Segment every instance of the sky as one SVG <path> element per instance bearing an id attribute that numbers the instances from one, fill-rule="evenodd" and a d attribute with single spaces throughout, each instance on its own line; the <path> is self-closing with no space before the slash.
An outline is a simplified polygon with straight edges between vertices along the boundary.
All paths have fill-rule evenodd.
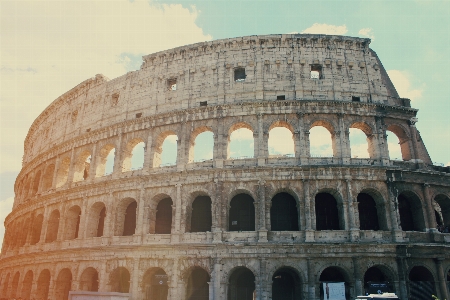
<path id="1" fill-rule="evenodd" d="M 41 1 L 0 0 L 0 218 L 1 224 L 11 209 L 14 196 L 13 185 L 21 166 L 24 139 L 34 119 L 56 98 L 83 81 L 100 73 L 111 79 L 140 68 L 142 56 L 159 51 L 198 42 L 249 35 L 296 33 L 311 33 L 332 34 L 372 38 L 371 48 L 376 51 L 401 97 L 410 98 L 413 107 L 419 109 L 417 125 L 433 162 L 450 166 L 450 106 L 449 102 L 450 88 L 448 73 L 450 69 L 450 1 L 424 0 L 396 0 L 288 1 L 263 1 L 204 0 L 192 1 L 170 0 Z M 253 144 L 250 135 L 244 131 L 236 134 L 236 146 L 230 149 L 230 157 L 247 156 Z M 328 132 L 319 133 L 311 141 L 311 152 L 316 156 L 325 156 L 331 151 L 329 145 L 323 143 Z M 364 157 L 366 152 L 365 137 L 352 132 L 352 156 Z M 269 141 L 270 154 L 289 155 L 289 145 Z M 396 142 L 394 135 L 388 135 L 391 158 L 400 157 L 395 152 Z M 213 149 L 209 150 L 193 160 L 209 159 Z M 290 133 L 282 132 L 276 135 L 289 143 Z M 176 142 L 176 136 L 167 140 L 167 147 Z M 3 228 L 0 224 L 0 242 L 3 240 Z"/>

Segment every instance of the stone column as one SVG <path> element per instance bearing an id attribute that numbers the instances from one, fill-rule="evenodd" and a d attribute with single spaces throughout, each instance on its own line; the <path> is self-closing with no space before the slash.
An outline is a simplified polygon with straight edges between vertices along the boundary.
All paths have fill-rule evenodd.
<path id="1" fill-rule="evenodd" d="M 415 126 L 416 121 L 417 123 L 417 118 L 413 118 L 408 121 L 410 132 L 411 139 L 412 143 L 412 148 L 411 159 L 413 159 L 417 164 L 419 157 L 418 153 L 419 153 L 417 142 L 417 130 Z"/>
<path id="2" fill-rule="evenodd" d="M 265 159 L 269 156 L 267 155 L 268 151 L 268 134 L 265 134 L 263 126 L 263 115 L 262 113 L 258 113 L 257 117 L 258 123 L 258 129 L 257 136 L 254 132 L 254 140 L 256 140 L 254 150 L 254 157 L 258 159 L 258 166 L 264 166 L 265 164 Z"/>
<path id="3" fill-rule="evenodd" d="M 295 147 L 295 156 L 297 160 L 300 165 L 307 165 L 310 154 L 309 151 L 309 134 L 305 134 L 310 131 L 305 131 L 304 124 L 304 113 L 300 112 L 297 112 L 298 123 L 297 128 L 295 131 L 294 137 Z"/>
<path id="4" fill-rule="evenodd" d="M 98 284 L 99 289 L 97 289 L 101 292 L 105 292 L 109 291 L 108 287 L 109 283 L 109 275 L 110 273 L 106 271 L 107 269 L 107 262 L 106 260 L 101 263 L 99 272 L 98 273 L 99 276 L 98 281 L 99 281 Z"/>
<path id="5" fill-rule="evenodd" d="M 449 299 L 449 294 L 446 283 L 446 279 L 444 273 L 442 262 L 446 258 L 439 258 L 441 257 L 437 258 L 436 257 L 435 261 L 437 272 L 439 284 L 440 294 L 440 299 Z"/>
<path id="6" fill-rule="evenodd" d="M 349 138 L 349 132 L 348 128 L 345 128 L 344 123 L 344 114 L 342 113 L 338 113 L 338 123 L 339 128 L 336 132 L 335 130 L 335 135 L 333 140 L 333 144 L 334 144 L 336 148 L 339 144 L 339 150 L 335 152 L 337 156 L 340 157 L 343 164 L 350 164 L 351 151 L 350 147 Z M 338 139 L 339 141 L 336 140 Z"/>
<path id="7" fill-rule="evenodd" d="M 176 185 L 175 183 L 176 189 L 175 212 L 173 223 L 174 225 L 174 231 L 171 236 L 172 240 L 172 242 L 179 242 L 179 235 L 181 232 L 181 225 L 182 205 L 182 198 L 181 200 L 182 194 L 182 185 L 181 183 L 177 183 Z"/>
<path id="8" fill-rule="evenodd" d="M 177 158 L 176 163 L 178 172 L 179 171 L 184 171 L 189 158 L 189 134 L 187 128 L 185 120 L 182 124 L 181 129 L 181 136 L 178 136 L 177 145 Z"/>
<path id="9" fill-rule="evenodd" d="M 123 153 L 122 146 L 122 137 L 123 135 L 121 131 L 119 131 L 118 134 L 118 142 L 116 145 L 115 153 L 114 157 L 113 176 L 115 177 L 119 176 L 122 172 L 122 151 Z"/>
<path id="10" fill-rule="evenodd" d="M 359 239 L 359 228 L 357 228 L 356 223 L 356 218 L 354 206 L 358 204 L 354 200 L 352 194 L 352 190 L 351 181 L 350 179 L 346 179 L 347 194 L 349 223 L 350 231 L 350 235 L 351 241 L 358 241 Z"/>
<path id="11" fill-rule="evenodd" d="M 422 187 L 423 189 L 424 198 L 426 207 L 427 217 L 427 223 L 425 224 L 428 228 L 430 232 L 438 232 L 437 227 L 437 222 L 436 220 L 434 208 L 432 202 L 430 190 L 430 185 L 426 183 L 424 183 Z"/>
<path id="12" fill-rule="evenodd" d="M 103 237 L 109 237 L 114 236 L 114 224 L 113 220 L 115 219 L 115 205 L 114 196 L 112 192 L 111 193 L 110 191 L 109 196 L 107 201 L 105 201 L 106 211 L 106 215 L 104 223 L 104 228 Z"/>
<path id="13" fill-rule="evenodd" d="M 381 117 L 376 116 L 375 118 L 376 130 L 376 137 L 378 142 L 379 154 L 379 158 L 381 159 L 382 163 L 383 166 L 387 166 L 390 164 L 389 159 L 389 154 L 387 141 L 387 137 L 383 118 Z"/>
<path id="14" fill-rule="evenodd" d="M 144 200 L 145 194 L 145 189 L 142 184 L 140 191 L 138 203 L 137 221 L 136 226 L 136 235 L 142 235 L 145 233 L 144 228 L 144 210 L 145 198 Z"/>
<path id="15" fill-rule="evenodd" d="M 314 242 L 315 239 L 313 226 L 312 221 L 311 205 L 313 205 L 310 198 L 310 191 L 309 180 L 307 179 L 303 179 L 302 182 L 303 182 L 304 198 L 304 207 L 305 229 L 305 242 Z"/>
<path id="16" fill-rule="evenodd" d="M 49 220 L 48 221 L 50 211 L 47 205 L 46 207 L 45 205 L 44 209 L 42 225 L 39 242 L 38 243 L 40 244 L 45 243 L 45 239 Z"/>
<path id="17" fill-rule="evenodd" d="M 221 290 L 220 287 L 222 270 L 221 259 L 217 257 L 213 258 L 213 272 L 211 280 L 213 284 L 213 295 L 212 299 L 217 300 L 221 300 L 221 293 L 220 295 Z M 210 295 L 210 300 L 211 298 L 211 293 Z"/>
<path id="18" fill-rule="evenodd" d="M 258 208 L 257 229 L 258 227 L 258 242 L 268 242 L 267 237 L 266 218 L 266 214 L 265 193 L 265 180 L 261 179 L 260 179 L 258 183 L 258 192 L 259 196 L 257 208 Z"/>
<path id="19" fill-rule="evenodd" d="M 308 279 L 307 277 L 308 283 L 308 299 L 310 300 L 314 300 L 316 299 L 315 294 L 315 287 L 316 281 L 314 271 L 313 263 L 313 259 L 309 257 L 307 259 L 307 271 Z"/>
<path id="20" fill-rule="evenodd" d="M 218 112 L 218 116 L 215 120 L 215 127 L 217 131 L 214 134 L 214 144 L 213 155 L 214 167 L 217 168 L 223 168 L 223 161 L 228 158 L 227 157 L 227 137 L 225 133 L 224 135 L 224 128 L 222 116 L 222 112 L 220 109 Z"/>
<path id="21" fill-rule="evenodd" d="M 78 232 L 78 239 L 84 239 L 86 236 L 86 232 L 87 224 L 89 219 L 88 216 L 88 212 L 87 208 L 88 204 L 88 199 L 85 195 L 83 198 L 83 202 L 81 207 L 81 211 L 79 227 Z"/>
<path id="22" fill-rule="evenodd" d="M 180 263 L 178 258 L 173 259 L 172 273 L 172 277 L 170 278 L 168 299 L 183 299 L 182 295 L 180 294 L 179 287 L 179 280 L 180 280 L 179 276 L 179 272 L 178 267 L 179 269 L 179 263 Z"/>
<path id="23" fill-rule="evenodd" d="M 51 189 L 55 189 L 56 187 L 56 182 L 58 171 L 60 167 L 61 160 L 59 154 L 56 158 L 55 162 L 55 166 L 53 174 L 52 181 Z"/>
<path id="24" fill-rule="evenodd" d="M 149 169 L 153 168 L 153 158 L 151 154 L 153 153 L 152 150 L 153 145 L 152 144 L 153 139 L 152 132 L 150 129 L 148 132 L 147 143 L 145 144 L 144 151 L 144 159 L 143 170 L 147 172 L 148 172 Z"/>
<path id="25" fill-rule="evenodd" d="M 76 164 L 74 155 L 75 149 L 76 148 L 72 147 L 71 152 L 70 162 L 68 175 L 67 180 L 67 186 L 70 188 L 72 186 L 74 173 L 75 170 L 74 169 L 75 164 Z"/>
<path id="26" fill-rule="evenodd" d="M 89 169 L 89 171 L 88 180 L 91 182 L 95 180 L 96 174 L 96 163 L 98 154 L 97 153 L 97 144 L 94 144 L 92 149 L 91 158 Z"/>
<path id="27" fill-rule="evenodd" d="M 139 294 L 141 294 L 139 291 L 139 259 L 137 258 L 136 257 L 133 261 L 133 268 L 131 278 L 130 289 L 131 295 L 131 299 L 141 299 L 142 295 Z"/>
<path id="28" fill-rule="evenodd" d="M 363 292 L 363 276 L 361 273 L 361 269 L 360 258 L 355 256 L 353 258 L 352 256 L 354 270 L 355 286 L 355 291 L 356 295 L 354 296 L 364 295 Z"/>
<path id="29" fill-rule="evenodd" d="M 64 224 L 66 219 L 65 215 L 66 211 L 66 205 L 65 205 L 61 203 L 58 207 L 59 212 L 60 212 L 58 228 L 57 236 L 56 241 L 59 241 L 64 240 L 65 227 Z M 66 200 L 68 199 L 64 199 Z M 67 201 L 63 201 L 65 202 Z"/>
<path id="30" fill-rule="evenodd" d="M 397 257 L 397 265 L 399 281 L 399 286 L 400 288 L 398 292 L 399 294 L 399 298 L 402 299 L 408 299 L 407 287 L 407 283 L 408 283 L 406 279 L 407 274 L 405 274 L 406 270 L 405 265 L 405 258 L 403 257 Z"/>
<path id="31" fill-rule="evenodd" d="M 259 299 L 263 300 L 268 299 L 270 299 L 271 289 L 271 284 L 268 283 L 272 282 L 267 277 L 267 261 L 265 258 L 261 258 L 260 261 L 260 284 Z"/>
<path id="32" fill-rule="evenodd" d="M 401 229 L 400 222 L 400 218 L 398 209 L 398 205 L 396 197 L 394 193 L 394 188 L 393 184 L 390 180 L 389 177 L 387 182 L 386 182 L 388 194 L 388 203 L 389 215 L 391 220 L 391 224 L 392 238 L 394 242 L 402 242 L 403 240 L 403 233 Z"/>

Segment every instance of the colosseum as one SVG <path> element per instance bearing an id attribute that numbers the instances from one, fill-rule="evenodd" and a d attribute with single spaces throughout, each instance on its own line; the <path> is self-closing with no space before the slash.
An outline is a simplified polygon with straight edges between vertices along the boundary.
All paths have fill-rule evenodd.
<path id="1" fill-rule="evenodd" d="M 370 39 L 325 35 L 288 34 L 241 37 L 193 44 L 144 56 L 140 69 L 111 80 L 100 74 L 88 79 L 53 101 L 34 121 L 25 140 L 22 170 L 16 179 L 14 208 L 5 221 L 6 232 L 0 259 L 0 299 L 134 299 L 239 300 L 262 299 L 353 299 L 376 288 L 397 294 L 400 299 L 431 299 L 431 294 L 449 300 L 450 262 L 450 234 L 441 228 L 450 224 L 450 167 L 434 166 L 416 126 L 418 109 L 411 108 L 410 100 L 399 96 L 376 53 L 369 47 Z M 273 129 L 289 130 L 292 155 L 279 155 L 269 152 L 269 137 Z M 311 155 L 311 133 L 317 127 L 328 130 L 332 152 L 329 156 Z M 233 156 L 230 146 L 236 131 L 250 131 L 251 142 L 248 156 Z M 350 129 L 362 130 L 367 141 L 367 158 L 351 156 Z M 402 159 L 390 159 L 386 134 L 398 136 Z M 200 136 L 209 138 L 212 150 L 211 159 L 196 159 L 196 152 L 203 147 Z M 173 162 L 164 162 L 165 140 L 174 140 Z M 141 164 L 137 167 L 132 163 L 139 160 L 137 147 L 142 147 Z"/>

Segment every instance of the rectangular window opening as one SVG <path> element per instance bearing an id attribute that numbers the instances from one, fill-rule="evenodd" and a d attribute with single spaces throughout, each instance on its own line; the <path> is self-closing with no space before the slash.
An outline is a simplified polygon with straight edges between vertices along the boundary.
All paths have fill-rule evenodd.
<path id="1" fill-rule="evenodd" d="M 167 82 L 168 89 L 169 91 L 173 91 L 177 90 L 177 79 L 175 78 L 171 78 L 173 79 L 169 79 Z"/>
<path id="2" fill-rule="evenodd" d="M 245 81 L 246 76 L 245 72 L 245 68 L 236 68 L 234 71 L 234 80 L 237 82 Z"/>
<path id="3" fill-rule="evenodd" d="M 207 106 L 207 101 L 201 101 L 200 104 L 200 106 Z"/>
<path id="4" fill-rule="evenodd" d="M 320 65 L 311 65 L 311 69 L 310 78 L 313 79 L 322 79 L 322 66 Z"/>
<path id="5" fill-rule="evenodd" d="M 277 100 L 286 100 L 285 97 L 285 95 L 277 95 Z"/>
<path id="6" fill-rule="evenodd" d="M 119 98 L 119 94 L 117 93 L 116 93 L 112 95 L 111 100 L 111 104 L 112 106 L 116 106 L 118 103 Z"/>
<path id="7" fill-rule="evenodd" d="M 355 102 L 360 102 L 360 97 L 352 96 L 352 101 Z"/>
<path id="8" fill-rule="evenodd" d="M 142 115 L 142 113 L 137 113 L 136 116 L 136 118 L 140 118 Z"/>

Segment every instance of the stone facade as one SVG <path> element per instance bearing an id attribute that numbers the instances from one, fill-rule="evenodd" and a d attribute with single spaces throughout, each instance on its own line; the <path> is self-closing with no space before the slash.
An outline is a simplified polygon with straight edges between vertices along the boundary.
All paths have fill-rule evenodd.
<path id="1" fill-rule="evenodd" d="M 375 52 L 369 48 L 370 40 L 351 37 L 297 34 L 243 37 L 189 45 L 145 56 L 140 69 L 110 81 L 101 74 L 87 80 L 58 98 L 35 120 L 26 138 L 22 169 L 16 180 L 14 209 L 5 221 L 6 232 L 0 262 L 0 294 L 5 298 L 66 299 L 69 291 L 129 292 L 132 299 L 323 299 L 322 281 L 344 281 L 347 300 L 363 293 L 368 281 L 389 281 L 393 291 L 403 299 L 422 299 L 415 292 L 431 290 L 442 299 L 449 297 L 447 282 L 450 277 L 450 234 L 436 231 L 436 223 L 450 224 L 450 168 L 434 167 L 415 125 L 417 110 L 410 107 L 410 101 L 399 97 Z M 240 128 L 252 130 L 255 144 L 253 158 L 231 159 L 228 149 L 231 133 Z M 269 131 L 276 127 L 284 127 L 292 132 L 295 147 L 293 156 L 272 156 L 268 150 Z M 314 157 L 310 156 L 309 131 L 314 126 L 324 126 L 332 135 L 333 157 Z M 192 160 L 196 136 L 208 131 L 213 133 L 213 159 L 199 162 Z M 349 128 L 359 128 L 366 134 L 370 159 L 351 158 Z M 176 165 L 161 166 L 162 144 L 166 137 L 173 134 L 178 137 Z M 389 160 L 386 130 L 394 133 L 400 139 L 403 161 Z M 133 171 L 130 162 L 134 147 L 142 141 L 145 145 L 144 167 Z M 113 173 L 105 175 L 106 156 L 115 149 Z M 291 220 L 287 228 L 282 218 Z"/>

